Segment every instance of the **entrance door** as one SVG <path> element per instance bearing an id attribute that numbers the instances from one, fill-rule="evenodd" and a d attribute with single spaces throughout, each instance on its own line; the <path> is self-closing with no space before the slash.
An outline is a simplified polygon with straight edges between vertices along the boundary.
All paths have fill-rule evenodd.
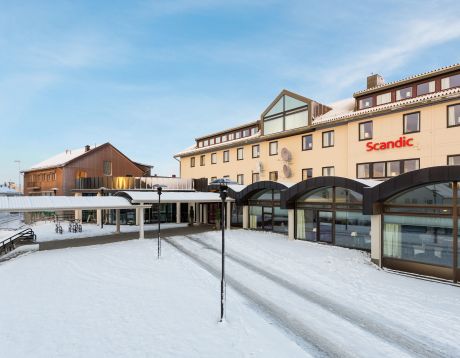
<path id="1" fill-rule="evenodd" d="M 331 211 L 318 211 L 317 232 L 317 240 L 323 242 L 332 243 L 333 241 L 333 236 L 332 238 L 333 232 L 333 216 Z"/>
<path id="2" fill-rule="evenodd" d="M 263 230 L 268 231 L 272 231 L 273 229 L 273 216 L 272 207 L 262 207 L 262 220 Z"/>

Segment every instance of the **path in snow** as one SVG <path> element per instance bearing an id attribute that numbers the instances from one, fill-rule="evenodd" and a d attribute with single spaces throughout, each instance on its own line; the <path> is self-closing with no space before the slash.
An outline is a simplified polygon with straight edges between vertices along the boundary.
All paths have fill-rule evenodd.
<path id="1" fill-rule="evenodd" d="M 443 346 L 429 337 L 410 332 L 388 320 L 374 319 L 368 314 L 346 306 L 341 303 L 299 286 L 286 279 L 242 258 L 229 253 L 227 254 L 229 270 L 233 273 L 227 276 L 227 281 L 230 285 L 255 303 L 267 314 L 296 336 L 301 338 L 303 345 L 312 346 L 320 353 L 329 356 L 345 356 L 345 351 L 352 352 L 355 357 L 360 350 L 365 356 L 369 354 L 385 355 L 392 354 L 426 357 L 436 357 L 447 356 L 449 352 L 459 351 L 456 347 Z M 220 250 L 195 237 L 188 236 L 186 240 L 175 239 L 167 241 L 189 256 L 216 276 L 220 278 Z M 348 340 L 337 339 L 337 335 L 332 333 L 331 327 L 340 327 L 338 334 L 346 333 Z M 300 306 L 305 309 L 300 312 L 296 312 Z M 256 288 L 263 281 L 263 287 Z"/>

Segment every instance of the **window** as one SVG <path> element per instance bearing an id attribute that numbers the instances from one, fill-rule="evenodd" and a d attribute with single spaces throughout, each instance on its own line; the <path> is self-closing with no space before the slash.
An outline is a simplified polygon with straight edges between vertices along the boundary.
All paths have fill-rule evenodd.
<path id="1" fill-rule="evenodd" d="M 222 143 L 221 142 L 221 137 L 216 137 L 215 139 L 215 143 L 218 144 Z"/>
<path id="2" fill-rule="evenodd" d="M 365 163 L 363 164 L 357 164 L 357 178 L 359 179 L 363 179 L 370 178 L 370 163 Z"/>
<path id="3" fill-rule="evenodd" d="M 265 135 L 283 131 L 284 119 L 283 117 L 277 117 L 279 118 L 269 119 L 268 121 L 268 119 L 264 121 L 264 133 Z"/>
<path id="4" fill-rule="evenodd" d="M 388 103 L 392 102 L 391 101 L 391 92 L 390 92 L 382 94 L 378 95 L 377 94 L 376 101 L 376 105 L 380 105 Z"/>
<path id="5" fill-rule="evenodd" d="M 210 180 L 211 183 L 217 179 L 217 177 L 211 177 Z"/>
<path id="6" fill-rule="evenodd" d="M 216 153 L 212 153 L 211 156 L 211 164 L 216 164 L 217 162 L 217 155 Z"/>
<path id="7" fill-rule="evenodd" d="M 274 142 L 270 142 L 269 145 L 269 154 L 270 156 L 277 155 L 278 153 L 278 142 L 276 141 Z"/>
<path id="8" fill-rule="evenodd" d="M 323 167 L 322 170 L 322 175 L 325 176 L 334 176 L 335 174 L 335 170 L 333 166 L 328 166 L 330 167 Z"/>
<path id="9" fill-rule="evenodd" d="M 308 150 L 314 149 L 313 148 L 312 135 L 306 135 L 302 137 L 302 149 L 303 151 Z"/>
<path id="10" fill-rule="evenodd" d="M 401 162 L 399 161 L 391 161 L 387 163 L 386 171 L 387 170 L 386 176 L 389 177 L 393 177 L 401 174 Z"/>
<path id="11" fill-rule="evenodd" d="M 255 127 L 251 129 L 251 135 L 255 135 L 257 132 L 257 127 Z"/>
<path id="12" fill-rule="evenodd" d="M 250 134 L 250 129 L 247 129 L 243 130 L 243 137 L 248 137 Z"/>
<path id="13" fill-rule="evenodd" d="M 414 112 L 416 113 L 405 114 L 403 117 L 403 133 L 406 134 L 420 132 L 420 112 Z"/>
<path id="14" fill-rule="evenodd" d="M 204 166 L 205 164 L 205 155 L 201 155 L 200 158 L 200 166 Z"/>
<path id="15" fill-rule="evenodd" d="M 368 108 L 373 106 L 373 99 L 372 97 L 368 97 L 359 100 L 359 109 L 363 109 Z"/>
<path id="16" fill-rule="evenodd" d="M 245 184 L 244 183 L 244 175 L 242 174 L 238 174 L 237 177 L 237 183 L 241 185 Z"/>
<path id="17" fill-rule="evenodd" d="M 223 177 L 224 179 L 228 179 L 231 177 L 228 175 L 224 175 Z"/>
<path id="18" fill-rule="evenodd" d="M 407 87 L 396 91 L 396 99 L 397 101 L 406 99 L 412 97 L 412 87 Z"/>
<path id="19" fill-rule="evenodd" d="M 112 174 L 112 162 L 110 161 L 104 161 L 103 164 L 103 172 L 104 176 L 111 176 Z"/>
<path id="20" fill-rule="evenodd" d="M 460 155 L 451 155 L 447 156 L 447 164 L 450 165 L 460 165 Z"/>
<path id="21" fill-rule="evenodd" d="M 209 140 L 204 140 L 203 142 L 203 146 L 208 146 L 209 144 Z"/>
<path id="22" fill-rule="evenodd" d="M 455 104 L 457 105 L 452 105 L 447 107 L 448 115 L 448 127 L 460 126 L 460 104 Z"/>
<path id="23" fill-rule="evenodd" d="M 198 144 L 199 149 L 201 147 L 203 147 L 203 141 L 199 141 Z"/>
<path id="24" fill-rule="evenodd" d="M 418 170 L 420 165 L 419 164 L 419 159 L 411 159 L 409 160 L 404 160 L 403 163 L 403 167 L 404 173 L 409 172 L 414 170 Z"/>
<path id="25" fill-rule="evenodd" d="M 237 148 L 237 160 L 243 160 L 243 148 Z"/>
<path id="26" fill-rule="evenodd" d="M 417 85 L 417 96 L 425 95 L 426 94 L 435 92 L 435 81 L 429 81 L 431 82 L 427 82 Z"/>
<path id="27" fill-rule="evenodd" d="M 333 147 L 334 145 L 334 131 L 328 131 L 322 133 L 322 140 L 323 138 L 322 144 L 323 148 L 329 147 Z"/>
<path id="28" fill-rule="evenodd" d="M 228 133 L 228 140 L 230 141 L 234 139 L 234 133 L 230 133 L 229 135 Z"/>
<path id="29" fill-rule="evenodd" d="M 269 180 L 272 181 L 277 181 L 278 179 L 278 171 L 272 171 L 270 172 L 269 173 Z"/>
<path id="30" fill-rule="evenodd" d="M 209 141 L 210 145 L 216 144 L 215 143 L 215 139 L 213 138 L 212 137 Z"/>
<path id="31" fill-rule="evenodd" d="M 258 182 L 259 180 L 259 173 L 252 173 L 252 183 Z"/>
<path id="32" fill-rule="evenodd" d="M 359 124 L 359 139 L 360 141 L 364 140 L 368 140 L 372 139 L 373 135 L 373 123 L 372 121 L 368 121 Z"/>
<path id="33" fill-rule="evenodd" d="M 258 145 L 253 145 L 252 148 L 252 158 L 259 158 L 260 154 L 260 146 Z"/>
<path id="34" fill-rule="evenodd" d="M 223 162 L 229 162 L 229 151 L 227 150 L 225 151 L 223 151 Z"/>
<path id="35" fill-rule="evenodd" d="M 191 167 L 195 167 L 195 157 L 191 157 L 190 160 L 190 165 Z"/>
<path id="36" fill-rule="evenodd" d="M 235 139 L 240 139 L 241 137 L 241 131 L 240 133 L 239 131 L 235 133 Z"/>
<path id="37" fill-rule="evenodd" d="M 227 141 L 227 135 L 224 135 L 221 137 L 222 143 Z"/>
<path id="38" fill-rule="evenodd" d="M 263 120 L 263 131 L 265 135 L 290 130 L 308 125 L 308 102 L 286 95 L 282 95 L 272 107 L 265 114 Z"/>
<path id="39" fill-rule="evenodd" d="M 307 169 L 302 169 L 302 180 L 306 180 L 313 177 L 313 169 L 311 168 L 305 168 Z"/>
<path id="40" fill-rule="evenodd" d="M 460 74 L 459 74 L 444 78 L 441 81 L 441 90 L 443 90 L 451 88 L 460 86 Z"/>
<path id="41" fill-rule="evenodd" d="M 384 162 L 375 162 L 377 163 L 373 163 L 372 177 L 375 178 L 384 178 L 386 174 L 386 163 Z"/>

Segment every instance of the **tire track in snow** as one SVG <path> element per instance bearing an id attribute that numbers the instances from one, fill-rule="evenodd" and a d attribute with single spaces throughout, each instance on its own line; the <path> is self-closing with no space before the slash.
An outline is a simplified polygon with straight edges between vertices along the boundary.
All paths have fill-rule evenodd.
<path id="1" fill-rule="evenodd" d="M 314 292 L 298 286 L 282 277 L 264 269 L 248 261 L 234 255 L 230 253 L 226 253 L 226 258 L 270 280 L 306 300 L 319 306 L 335 315 L 340 317 L 356 325 L 391 344 L 396 345 L 410 354 L 422 357 L 454 357 L 450 352 L 458 351 L 458 347 L 453 347 L 438 343 L 428 337 L 408 332 L 406 328 L 392 328 L 375 320 L 369 319 L 369 316 Z M 213 246 L 195 237 L 185 236 L 203 247 L 219 254 L 222 252 Z"/>

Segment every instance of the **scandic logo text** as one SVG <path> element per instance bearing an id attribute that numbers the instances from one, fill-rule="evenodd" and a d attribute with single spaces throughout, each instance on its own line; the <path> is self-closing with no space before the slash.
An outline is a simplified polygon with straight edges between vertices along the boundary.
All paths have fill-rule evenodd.
<path id="1" fill-rule="evenodd" d="M 407 147 L 411 147 L 415 144 L 411 143 L 413 142 L 413 138 L 406 138 L 404 135 L 397 140 L 393 141 L 381 142 L 376 143 L 370 142 L 366 143 L 366 151 L 374 151 L 390 149 L 397 148 Z"/>

